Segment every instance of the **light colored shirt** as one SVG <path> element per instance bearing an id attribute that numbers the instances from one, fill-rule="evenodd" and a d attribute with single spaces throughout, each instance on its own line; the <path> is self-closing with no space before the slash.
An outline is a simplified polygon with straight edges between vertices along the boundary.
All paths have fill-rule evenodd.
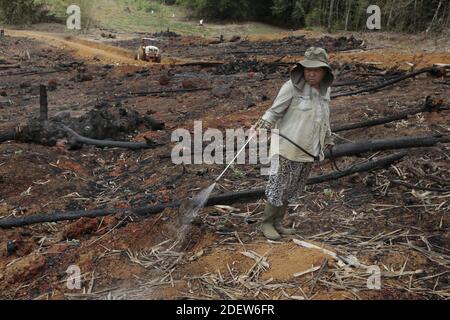
<path id="1" fill-rule="evenodd" d="M 323 116 L 324 118 L 324 107 L 322 99 L 320 97 L 320 93 L 314 88 L 312 88 L 311 96 L 312 102 L 313 108 L 314 106 L 315 121 L 318 126 L 322 121 Z M 316 130 L 313 135 L 313 151 L 312 155 L 319 156 L 321 150 L 320 139 L 320 131 Z"/>
<path id="2" fill-rule="evenodd" d="M 329 121 L 329 114 L 330 88 L 325 89 L 321 94 L 306 83 L 302 82 L 300 86 L 295 84 L 290 80 L 284 84 L 270 109 L 269 108 L 261 119 L 275 125 L 275 129 L 279 129 L 280 133 L 292 140 L 311 154 L 319 157 L 320 161 L 324 159 L 323 147 L 328 144 L 333 144 Z M 270 156 L 278 154 L 292 161 L 311 162 L 315 160 L 284 138 L 280 138 L 278 144 L 271 143 Z"/>

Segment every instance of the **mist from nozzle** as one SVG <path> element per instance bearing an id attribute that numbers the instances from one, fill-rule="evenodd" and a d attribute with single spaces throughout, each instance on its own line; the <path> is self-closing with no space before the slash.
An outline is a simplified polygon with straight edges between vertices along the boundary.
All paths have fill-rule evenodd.
<path id="1" fill-rule="evenodd" d="M 255 125 L 251 129 L 253 132 L 233 159 L 231 160 L 223 171 L 209 187 L 204 189 L 193 198 L 189 200 L 185 213 L 181 220 L 182 222 L 182 226 L 178 233 L 177 240 L 180 246 L 182 245 L 190 226 L 195 219 L 202 208 L 204 208 L 212 192 L 215 188 L 219 180 L 221 179 L 241 153 L 245 150 L 245 148 L 249 143 L 257 134 L 255 130 Z"/>
<path id="2" fill-rule="evenodd" d="M 177 243 L 183 244 L 184 240 L 189 229 L 189 227 L 192 223 L 197 217 L 201 209 L 203 209 L 207 203 L 210 196 L 212 192 L 215 188 L 218 182 L 215 182 L 208 187 L 204 189 L 193 198 L 189 200 L 188 205 L 184 214 L 181 220 L 182 224 L 181 228 L 178 233 L 177 238 Z"/>

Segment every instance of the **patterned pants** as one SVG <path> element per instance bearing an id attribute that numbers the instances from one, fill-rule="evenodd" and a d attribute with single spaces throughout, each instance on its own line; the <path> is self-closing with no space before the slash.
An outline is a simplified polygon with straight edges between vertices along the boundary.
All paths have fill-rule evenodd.
<path id="1" fill-rule="evenodd" d="M 272 159 L 272 168 L 275 171 L 269 176 L 269 180 L 265 192 L 267 201 L 274 206 L 279 207 L 290 203 L 303 193 L 306 183 L 306 181 L 309 176 L 313 163 L 292 161 L 281 156 L 279 158 L 278 170 L 276 170 L 276 155 Z"/>

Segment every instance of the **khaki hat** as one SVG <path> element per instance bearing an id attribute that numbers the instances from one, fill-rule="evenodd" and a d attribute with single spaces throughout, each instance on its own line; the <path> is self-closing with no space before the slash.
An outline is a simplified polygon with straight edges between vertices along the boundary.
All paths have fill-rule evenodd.
<path id="1" fill-rule="evenodd" d="M 305 58 L 303 61 L 299 62 L 303 67 L 308 68 L 314 68 L 325 67 L 332 71 L 331 67 L 329 63 L 329 57 L 325 49 L 316 47 L 310 47 L 305 53 Z"/>
<path id="2" fill-rule="evenodd" d="M 323 67 L 327 69 L 328 71 L 323 81 L 324 86 L 327 87 L 331 86 L 335 79 L 332 69 L 329 62 L 329 57 L 325 49 L 317 47 L 310 47 L 305 53 L 305 59 L 297 64 L 297 67 L 304 68 L 318 68 Z"/>

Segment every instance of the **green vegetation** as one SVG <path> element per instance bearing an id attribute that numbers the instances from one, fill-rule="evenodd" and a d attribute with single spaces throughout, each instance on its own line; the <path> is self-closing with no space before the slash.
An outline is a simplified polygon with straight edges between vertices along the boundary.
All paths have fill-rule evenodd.
<path id="1" fill-rule="evenodd" d="M 450 0 L 381 0 L 377 1 L 367 0 L 244 0 L 240 1 L 222 0 L 177 0 L 177 3 L 190 8 L 196 15 L 212 19 L 253 20 L 269 22 L 287 27 L 297 28 L 304 27 L 325 27 L 330 30 L 366 30 L 366 23 L 368 15 L 366 11 L 370 4 L 376 4 L 381 8 L 382 22 L 382 30 L 389 30 L 415 32 L 427 30 L 433 22 L 434 31 L 443 31 L 449 28 L 450 10 Z"/>
<path id="2" fill-rule="evenodd" d="M 89 29 L 94 23 L 94 19 L 93 18 L 95 6 L 96 1 L 88 0 L 34 0 L 42 6 L 46 6 L 50 12 L 54 13 L 56 17 L 60 19 L 63 22 L 65 22 L 67 15 L 66 11 L 69 6 L 73 4 L 77 4 L 81 10 L 81 17 L 82 25 L 85 29 Z"/>
<path id="3" fill-rule="evenodd" d="M 48 19 L 48 11 L 61 21 L 65 21 L 67 7 L 71 4 L 77 4 L 81 7 L 83 28 L 88 28 L 93 25 L 133 32 L 138 31 L 147 31 L 152 32 L 169 29 L 181 34 L 210 36 L 227 35 L 234 33 L 243 34 L 263 33 L 276 31 L 278 27 L 291 28 L 326 28 L 330 31 L 344 30 L 359 31 L 366 30 L 366 22 L 369 15 L 366 11 L 369 5 L 376 3 L 381 9 L 381 22 L 383 31 L 421 32 L 429 29 L 435 32 L 450 31 L 450 0 L 270 0 L 100 0 L 0 0 L 0 16 L 6 24 L 34 23 Z M 205 19 L 206 25 L 202 27 L 197 22 L 201 19 Z"/>
<path id="4" fill-rule="evenodd" d="M 94 26 L 128 32 L 155 32 L 169 29 L 182 35 L 197 35 L 210 37 L 227 36 L 231 36 L 236 34 L 243 35 L 277 32 L 281 29 L 258 22 L 241 22 L 224 24 L 207 22 L 204 27 L 199 25 L 199 19 L 192 17 L 190 10 L 183 6 L 174 5 L 175 0 L 155 1 L 141 0 L 35 0 L 26 0 L 51 12 L 61 23 L 65 23 L 67 16 L 66 9 L 71 4 L 77 4 L 81 7 L 82 26 L 84 30 Z M 22 24 L 22 20 L 15 17 L 4 22 L 8 24 Z M 44 20 L 39 18 L 31 20 L 24 19 L 25 22 L 34 23 Z M 0 5 L 0 13 L 4 12 Z"/>
<path id="5" fill-rule="evenodd" d="M 42 19 L 42 16 L 44 13 L 41 6 L 33 0 L 17 0 L 13 1 L 9 0 L 0 0 L 0 16 L 1 20 L 8 24 L 16 23 L 20 24 L 25 23 L 32 23 L 37 22 Z"/>

